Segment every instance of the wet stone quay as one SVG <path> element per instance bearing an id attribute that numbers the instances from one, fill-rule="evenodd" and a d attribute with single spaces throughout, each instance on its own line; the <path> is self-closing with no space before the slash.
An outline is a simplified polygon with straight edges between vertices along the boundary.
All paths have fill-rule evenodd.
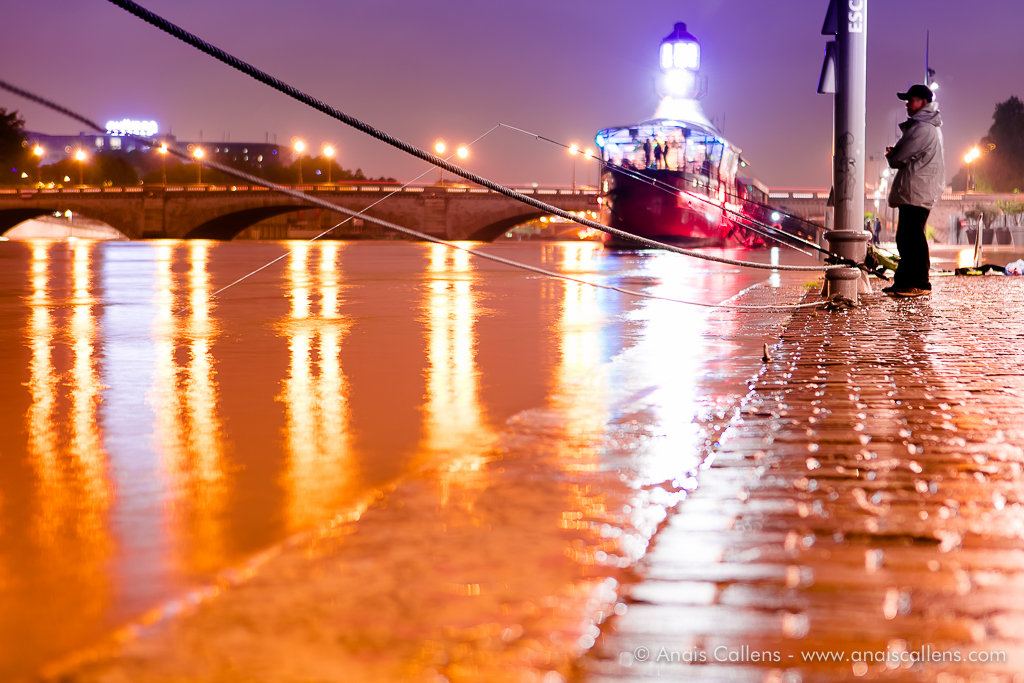
<path id="1" fill-rule="evenodd" d="M 650 680 L 755 681 L 909 680 L 913 681 L 1024 681 L 1024 513 L 1020 469 L 1024 459 L 1024 323 L 1018 315 L 1024 280 L 1009 277 L 935 278 L 931 297 L 907 300 L 864 295 L 861 306 L 849 312 L 800 311 L 793 316 L 768 360 L 728 418 L 715 424 L 722 429 L 694 492 L 676 507 L 637 569 L 638 581 L 626 586 L 628 612 L 607 622 L 584 667 L 588 680 L 605 682 Z"/>

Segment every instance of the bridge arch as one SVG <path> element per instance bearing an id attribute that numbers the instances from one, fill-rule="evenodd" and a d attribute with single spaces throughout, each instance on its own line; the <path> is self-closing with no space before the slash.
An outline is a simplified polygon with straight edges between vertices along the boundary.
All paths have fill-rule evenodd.
<path id="1" fill-rule="evenodd" d="M 266 206 L 240 209 L 228 212 L 210 219 L 194 228 L 184 235 L 184 239 L 207 239 L 227 241 L 232 239 L 248 228 L 264 220 L 288 213 L 317 208 L 316 206 L 294 204 L 290 205 Z"/>
<path id="2" fill-rule="evenodd" d="M 537 210 L 530 212 L 522 213 L 512 216 L 502 218 L 480 228 L 471 234 L 468 239 L 473 241 L 490 242 L 517 226 L 518 226 L 551 214 Z"/>
<path id="3" fill-rule="evenodd" d="M 55 203 L 51 206 L 39 205 L 0 209 L 0 235 L 4 235 L 21 224 L 33 219 L 50 216 L 70 210 L 76 215 L 98 222 L 116 231 L 129 239 L 133 238 L 130 226 L 126 229 L 123 224 L 119 225 L 116 215 L 112 217 L 108 211 L 91 211 L 88 206 L 84 212 L 77 206 L 70 206 L 64 203 Z M 93 226 L 83 226 L 87 228 Z"/>

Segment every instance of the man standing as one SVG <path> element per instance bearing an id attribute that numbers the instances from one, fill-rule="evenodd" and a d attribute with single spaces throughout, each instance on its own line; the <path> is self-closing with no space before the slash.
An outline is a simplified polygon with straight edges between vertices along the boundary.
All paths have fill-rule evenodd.
<path id="1" fill-rule="evenodd" d="M 888 200 L 889 206 L 899 210 L 896 240 L 900 261 L 894 275 L 893 286 L 882 289 L 884 293 L 904 297 L 926 296 L 931 290 L 929 279 L 930 260 L 925 232 L 927 220 L 931 209 L 940 197 L 945 184 L 944 154 L 941 117 L 931 89 L 924 85 L 914 85 L 905 93 L 898 93 L 897 97 L 905 101 L 909 119 L 899 125 L 903 135 L 894 146 L 887 148 L 886 155 L 889 166 L 897 170 Z"/>

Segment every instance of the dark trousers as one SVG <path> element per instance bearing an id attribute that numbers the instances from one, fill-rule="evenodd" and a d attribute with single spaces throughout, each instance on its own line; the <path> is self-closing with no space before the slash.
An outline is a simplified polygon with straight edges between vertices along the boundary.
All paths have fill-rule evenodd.
<path id="1" fill-rule="evenodd" d="M 894 275 L 893 286 L 900 289 L 915 288 L 930 290 L 929 276 L 930 262 L 928 246 L 925 233 L 927 219 L 931 209 L 910 205 L 900 205 L 898 223 L 896 233 L 896 242 L 900 260 Z"/>

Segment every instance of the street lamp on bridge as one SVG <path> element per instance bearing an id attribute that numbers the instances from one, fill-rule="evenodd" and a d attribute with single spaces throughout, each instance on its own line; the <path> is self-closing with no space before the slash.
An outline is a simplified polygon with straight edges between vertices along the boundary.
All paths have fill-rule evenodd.
<path id="1" fill-rule="evenodd" d="M 73 157 L 79 162 L 80 176 L 80 185 L 84 185 L 84 162 L 87 157 L 84 151 L 80 149 L 78 149 Z"/>
<path id="2" fill-rule="evenodd" d="M 437 155 L 439 156 L 443 154 L 446 149 L 446 145 L 444 141 L 438 140 L 435 144 L 434 148 Z M 439 184 L 443 185 L 443 170 L 438 166 L 439 174 Z"/>
<path id="3" fill-rule="evenodd" d="M 167 183 L 166 174 L 166 154 L 168 153 L 168 149 L 166 143 L 162 143 L 158 149 L 158 153 L 160 154 L 162 170 L 162 182 L 165 187 Z"/>
<path id="4" fill-rule="evenodd" d="M 197 162 L 197 184 L 201 184 L 201 173 L 202 163 L 201 161 L 205 154 L 204 150 L 200 147 L 196 147 L 193 151 L 193 156 Z"/>
<path id="5" fill-rule="evenodd" d="M 305 143 L 301 140 L 295 140 L 293 147 L 297 153 L 298 157 L 298 167 L 299 181 L 300 185 L 303 182 L 301 164 L 302 156 L 302 152 L 306 149 Z"/>
<path id="6" fill-rule="evenodd" d="M 573 159 L 572 188 L 574 192 L 576 188 L 576 158 L 579 152 L 579 147 L 577 143 L 573 143 L 568 150 Z"/>
<path id="7" fill-rule="evenodd" d="M 335 152 L 334 148 L 328 144 L 323 147 L 323 154 L 327 161 L 328 181 L 329 185 L 331 182 L 331 173 L 332 157 L 334 156 Z"/>
<path id="8" fill-rule="evenodd" d="M 37 180 L 41 185 L 41 168 L 38 164 L 45 152 L 45 151 L 40 145 L 36 144 L 33 148 L 32 152 L 37 158 Z"/>

